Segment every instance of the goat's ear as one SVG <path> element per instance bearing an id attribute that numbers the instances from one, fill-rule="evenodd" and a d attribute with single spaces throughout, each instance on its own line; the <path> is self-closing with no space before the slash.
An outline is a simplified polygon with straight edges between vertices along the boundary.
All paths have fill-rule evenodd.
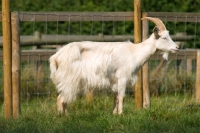
<path id="1" fill-rule="evenodd" d="M 156 25 L 153 30 L 153 32 L 155 36 L 156 40 L 157 39 L 160 37 L 159 33 L 160 31 L 158 27 Z"/>

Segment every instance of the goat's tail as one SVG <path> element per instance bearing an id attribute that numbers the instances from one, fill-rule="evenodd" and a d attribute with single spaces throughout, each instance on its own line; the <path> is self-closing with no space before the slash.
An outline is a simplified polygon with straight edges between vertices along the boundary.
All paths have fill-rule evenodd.
<path id="1" fill-rule="evenodd" d="M 50 77 L 54 83 L 55 80 L 54 79 L 55 72 L 57 71 L 57 66 L 58 68 L 57 64 L 56 59 L 54 54 L 53 56 L 51 56 L 49 60 L 50 64 L 50 72 L 51 72 Z"/>

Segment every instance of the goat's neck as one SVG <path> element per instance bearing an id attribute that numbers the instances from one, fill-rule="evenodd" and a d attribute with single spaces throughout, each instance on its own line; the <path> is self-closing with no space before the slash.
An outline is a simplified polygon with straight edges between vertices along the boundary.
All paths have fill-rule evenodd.
<path id="1" fill-rule="evenodd" d="M 156 40 L 154 35 L 152 34 L 148 39 L 138 44 L 136 44 L 138 48 L 137 55 L 138 59 L 137 57 L 137 61 L 140 67 L 141 66 L 151 57 L 149 56 L 153 55 L 156 51 Z"/>

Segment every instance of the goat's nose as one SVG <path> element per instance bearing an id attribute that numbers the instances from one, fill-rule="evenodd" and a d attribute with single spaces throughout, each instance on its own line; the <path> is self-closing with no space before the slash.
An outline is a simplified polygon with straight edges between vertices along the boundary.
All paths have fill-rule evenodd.
<path id="1" fill-rule="evenodd" d="M 177 49 L 179 49 L 179 46 L 176 46 Z"/>

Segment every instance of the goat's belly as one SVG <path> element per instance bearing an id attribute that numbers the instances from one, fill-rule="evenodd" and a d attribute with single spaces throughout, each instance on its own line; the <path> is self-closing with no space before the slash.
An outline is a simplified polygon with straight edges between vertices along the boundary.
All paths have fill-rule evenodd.
<path id="1" fill-rule="evenodd" d="M 104 77 L 98 76 L 87 76 L 87 78 L 83 78 L 81 81 L 81 88 L 85 88 L 94 89 L 92 90 L 97 89 L 103 89 L 110 88 L 110 83 L 109 79 Z"/>
<path id="2" fill-rule="evenodd" d="M 128 88 L 132 88 L 135 84 L 138 78 L 137 76 L 132 76 L 127 82 L 126 87 Z"/>

